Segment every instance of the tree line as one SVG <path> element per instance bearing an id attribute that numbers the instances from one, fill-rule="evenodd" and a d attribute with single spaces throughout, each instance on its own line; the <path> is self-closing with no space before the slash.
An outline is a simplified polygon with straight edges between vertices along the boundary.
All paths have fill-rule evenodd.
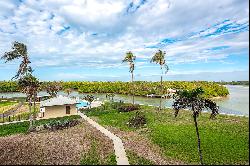
<path id="1" fill-rule="evenodd" d="M 74 90 L 80 93 L 113 93 L 129 95 L 135 94 L 135 96 L 145 96 L 148 94 L 155 94 L 159 95 L 160 91 L 159 87 L 161 86 L 161 82 L 138 81 L 133 81 L 134 88 L 136 89 L 133 93 L 132 88 L 133 87 L 131 82 L 123 82 L 119 81 L 111 82 L 101 82 L 103 81 L 98 82 L 78 81 L 68 81 L 66 82 L 60 81 L 57 82 L 41 82 L 40 91 L 47 91 L 47 87 L 52 87 L 48 85 L 51 85 L 52 83 L 56 86 L 54 89 L 62 90 L 66 92 Z M 229 92 L 227 88 L 214 82 L 200 81 L 163 81 L 163 90 L 165 94 L 168 88 L 175 89 L 182 89 L 191 90 L 198 87 L 202 87 L 205 90 L 204 95 L 208 97 L 228 96 Z M 0 81 L 0 92 L 21 92 L 20 88 L 17 81 Z"/>

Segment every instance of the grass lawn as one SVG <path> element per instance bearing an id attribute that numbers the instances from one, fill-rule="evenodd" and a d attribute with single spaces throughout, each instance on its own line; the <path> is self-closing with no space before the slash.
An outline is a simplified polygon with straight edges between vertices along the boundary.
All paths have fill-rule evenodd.
<path id="1" fill-rule="evenodd" d="M 197 147 L 197 139 L 193 119 L 190 111 L 181 111 L 177 118 L 174 118 L 172 109 L 167 109 L 160 111 L 156 110 L 154 107 L 142 106 L 140 111 L 144 113 L 147 119 L 146 132 L 138 132 L 142 129 L 137 129 L 128 127 L 127 123 L 130 117 L 134 115 L 136 111 L 119 113 L 109 105 L 104 110 L 104 107 L 96 108 L 85 113 L 89 116 L 94 117 L 101 125 L 112 126 L 120 129 L 120 130 L 137 132 L 146 137 L 154 144 L 159 146 L 163 152 L 164 155 L 169 158 L 180 160 L 188 164 L 199 164 L 199 159 Z M 205 164 L 249 164 L 249 126 L 248 128 L 249 121 L 247 117 L 238 117 L 234 116 L 218 115 L 215 120 L 209 120 L 209 113 L 202 113 L 198 119 L 198 123 L 201 140 L 201 147 L 203 155 L 203 160 Z"/>
<path id="2" fill-rule="evenodd" d="M 3 113 L 3 111 L 6 111 L 6 107 L 11 106 L 17 104 L 17 102 L 4 101 L 0 101 L 0 113 Z"/>
<path id="3" fill-rule="evenodd" d="M 16 102 L 4 101 L 0 101 L 0 107 L 12 105 L 16 104 Z"/>

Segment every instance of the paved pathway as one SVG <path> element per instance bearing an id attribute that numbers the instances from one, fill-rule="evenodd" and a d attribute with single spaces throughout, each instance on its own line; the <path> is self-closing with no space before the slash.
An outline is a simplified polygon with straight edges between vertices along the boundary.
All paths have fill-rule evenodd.
<path id="1" fill-rule="evenodd" d="M 101 132 L 108 137 L 113 141 L 115 153 L 116 157 L 117 165 L 129 165 L 128 158 L 127 158 L 125 150 L 121 139 L 103 127 L 94 121 L 90 118 L 83 114 L 84 113 L 79 112 L 78 114 L 90 124 Z"/>

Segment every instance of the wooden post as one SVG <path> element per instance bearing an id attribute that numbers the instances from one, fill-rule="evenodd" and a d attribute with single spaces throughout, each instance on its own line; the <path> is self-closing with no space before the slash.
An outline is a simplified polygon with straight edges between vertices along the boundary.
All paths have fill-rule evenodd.
<path id="1" fill-rule="evenodd" d="M 9 115 L 9 117 L 9 123 L 11 120 Z"/>
<path id="2" fill-rule="evenodd" d="M 18 115 L 18 119 L 20 122 L 20 115 Z"/>
<path id="3" fill-rule="evenodd" d="M 3 124 L 4 122 L 4 113 L 2 114 L 3 118 Z"/>

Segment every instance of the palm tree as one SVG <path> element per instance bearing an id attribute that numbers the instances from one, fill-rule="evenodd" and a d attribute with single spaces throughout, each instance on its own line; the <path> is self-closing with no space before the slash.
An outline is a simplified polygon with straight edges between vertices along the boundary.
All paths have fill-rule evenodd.
<path id="1" fill-rule="evenodd" d="M 18 80 L 18 84 L 21 89 L 22 92 L 26 94 L 28 102 L 29 102 L 30 121 L 30 129 L 31 129 L 33 125 L 32 108 L 31 110 L 32 97 L 33 99 L 33 105 L 34 113 L 36 110 L 36 106 L 35 108 L 36 103 L 35 103 L 37 95 L 38 90 L 40 86 L 40 83 L 36 77 L 32 76 L 33 75 L 29 73 L 22 77 Z"/>
<path id="2" fill-rule="evenodd" d="M 29 67 L 30 62 L 27 50 L 27 46 L 25 44 L 15 41 L 12 45 L 12 50 L 8 52 L 5 52 L 3 56 L 0 58 L 5 60 L 5 63 L 10 62 L 16 59 L 22 58 L 22 60 L 19 66 L 19 68 L 16 74 L 12 79 L 18 79 L 19 86 L 24 93 L 26 93 L 27 97 L 27 99 L 29 102 L 30 122 L 30 128 L 32 128 L 32 119 L 31 110 L 32 96 L 34 99 L 36 98 L 38 86 L 39 86 L 35 77 L 31 75 L 33 71 L 30 65 Z M 35 101 L 34 102 L 34 108 L 35 106 Z"/>
<path id="3" fill-rule="evenodd" d="M 204 95 L 204 91 L 203 89 L 199 87 L 190 91 L 186 90 L 177 91 L 176 95 L 174 97 L 175 100 L 173 104 L 173 107 L 175 111 L 175 116 L 176 118 L 180 109 L 190 109 L 192 112 L 195 126 L 196 130 L 197 137 L 198 143 L 198 150 L 200 159 L 200 163 L 203 164 L 202 158 L 202 154 L 200 146 L 200 139 L 198 126 L 197 122 L 197 118 L 201 112 L 202 110 L 206 108 L 211 110 L 212 112 L 210 116 L 210 118 L 215 118 L 215 117 L 219 112 L 219 108 L 216 103 L 211 100 L 207 99 L 206 99 L 202 96 Z"/>
<path id="4" fill-rule="evenodd" d="M 28 53 L 27 52 L 27 48 L 25 44 L 15 41 L 12 45 L 12 50 L 8 52 L 5 52 L 3 56 L 0 58 L 6 60 L 5 63 L 12 61 L 16 59 L 22 58 L 22 60 L 19 66 L 19 68 L 16 74 L 16 75 L 12 78 L 17 79 L 27 74 L 28 73 L 32 73 L 32 68 L 28 65 L 31 63 L 29 59 Z"/>
<path id="5" fill-rule="evenodd" d="M 165 57 L 166 53 L 164 50 L 164 52 L 160 50 L 157 50 L 159 51 L 155 53 L 150 62 L 153 63 L 159 64 L 162 72 L 161 75 L 161 87 L 160 94 L 161 92 L 160 97 L 161 95 L 160 102 L 160 108 L 159 108 L 161 111 L 162 107 L 162 103 L 163 87 L 163 78 L 164 68 L 165 70 L 165 74 L 167 73 L 169 69 L 167 63 L 166 65 Z"/>
<path id="6" fill-rule="evenodd" d="M 126 57 L 122 60 L 122 64 L 124 62 L 128 62 L 129 64 L 129 71 L 131 74 L 131 79 L 133 90 L 132 94 L 133 96 L 132 101 L 134 105 L 134 90 L 135 92 L 134 87 L 134 83 L 133 85 L 134 77 L 134 73 L 133 73 L 135 68 L 135 64 L 136 56 L 135 57 L 131 51 L 128 51 L 125 56 Z"/>

